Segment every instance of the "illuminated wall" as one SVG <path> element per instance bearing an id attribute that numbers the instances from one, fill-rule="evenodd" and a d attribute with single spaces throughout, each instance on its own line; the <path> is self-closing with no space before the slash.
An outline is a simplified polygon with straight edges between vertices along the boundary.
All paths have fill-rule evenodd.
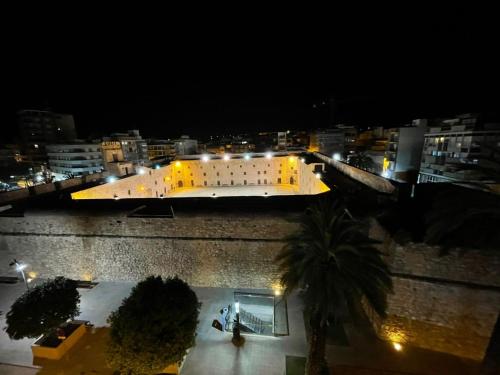
<path id="1" fill-rule="evenodd" d="M 242 157 L 225 159 L 221 158 L 200 160 L 178 160 L 167 166 L 157 169 L 144 168 L 140 170 L 141 174 L 110 182 L 103 185 L 80 191 L 72 194 L 72 199 L 115 199 L 138 198 L 158 198 L 169 197 L 170 193 L 180 190 L 234 186 L 246 187 L 270 185 L 291 187 L 296 194 L 317 194 L 330 190 L 315 174 L 314 171 L 317 165 L 322 169 L 322 164 L 306 164 L 296 156 L 276 156 L 274 157 L 256 157 L 246 159 Z M 251 190 L 245 190 L 247 196 Z"/>

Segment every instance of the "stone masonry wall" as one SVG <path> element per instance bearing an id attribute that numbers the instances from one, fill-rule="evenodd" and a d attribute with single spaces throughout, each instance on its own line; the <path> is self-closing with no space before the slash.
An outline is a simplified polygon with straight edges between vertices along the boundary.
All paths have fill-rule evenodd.
<path id="1" fill-rule="evenodd" d="M 381 249 L 386 255 L 386 260 L 393 274 L 394 292 L 388 299 L 388 318 L 384 321 L 374 318 L 375 324 L 381 336 L 392 341 L 409 343 L 420 347 L 449 353 L 481 361 L 487 346 L 500 309 L 500 255 L 491 252 L 468 249 L 453 249 L 447 255 L 439 256 L 440 248 L 423 244 L 409 243 L 403 246 L 395 243 L 377 223 L 372 222 L 371 236 L 382 241 Z"/>
<path id="2" fill-rule="evenodd" d="M 202 286 L 269 288 L 277 281 L 278 273 L 273 260 L 284 244 L 284 238 L 298 228 L 295 216 L 285 217 L 268 214 L 244 214 L 179 216 L 174 219 L 158 218 L 129 218 L 123 215 L 107 216 L 77 216 L 66 214 L 51 214 L 47 212 L 19 218 L 0 218 L 0 275 L 16 275 L 8 265 L 8 259 L 17 258 L 29 264 L 27 271 L 43 278 L 64 275 L 78 279 L 109 280 L 138 280 L 150 274 L 171 275 L 177 274 L 193 285 Z M 383 241 L 381 247 L 393 274 L 394 294 L 389 296 L 388 320 L 382 321 L 373 315 L 374 324 L 382 338 L 479 360 L 483 357 L 500 305 L 500 258 L 495 254 L 474 250 L 466 251 L 452 250 L 448 256 L 440 257 L 438 248 L 417 244 L 397 245 L 383 229 L 374 222 L 371 227 L 370 235 Z"/>
<path id="3" fill-rule="evenodd" d="M 35 272 L 38 277 L 46 278 L 62 275 L 78 279 L 109 280 L 139 280 L 151 274 L 167 276 L 178 275 L 193 285 L 204 286 L 270 288 L 278 276 L 273 260 L 283 245 L 282 239 L 298 225 L 285 219 L 262 215 L 235 216 L 230 215 L 223 218 L 215 216 L 202 216 L 171 219 L 156 219 L 116 217 L 34 216 L 19 218 L 0 218 L 0 252 L 2 259 L 20 259 L 29 265 L 27 272 Z M 8 266 L 8 262 L 1 262 L 0 275 L 14 275 L 14 271 Z"/>

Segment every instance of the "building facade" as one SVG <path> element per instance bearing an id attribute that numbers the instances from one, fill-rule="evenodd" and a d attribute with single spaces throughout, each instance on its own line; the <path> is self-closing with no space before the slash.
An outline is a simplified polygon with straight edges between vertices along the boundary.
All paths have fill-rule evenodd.
<path id="1" fill-rule="evenodd" d="M 148 152 L 147 143 L 145 139 L 143 139 L 138 130 L 128 130 L 127 133 L 112 133 L 110 137 L 104 137 L 102 141 L 107 142 L 118 141 L 121 145 L 124 160 L 137 164 L 141 165 L 148 161 Z"/>
<path id="2" fill-rule="evenodd" d="M 422 152 L 424 141 L 424 135 L 427 130 L 427 119 L 417 119 L 412 122 L 411 126 L 395 128 L 389 129 L 388 142 L 385 152 L 385 157 L 383 161 L 383 170 L 382 175 L 390 179 L 412 182 L 410 180 L 415 178 L 420 167 Z M 414 173 L 415 177 L 411 174 Z"/>
<path id="3" fill-rule="evenodd" d="M 100 172 L 104 169 L 101 145 L 100 143 L 70 143 L 66 144 L 55 144 L 46 146 L 49 167 L 52 172 L 72 176 L 78 176 L 91 174 Z"/>
<path id="4" fill-rule="evenodd" d="M 451 182 L 462 181 L 481 182 L 500 181 L 500 124 L 494 123 L 484 123 L 477 115 L 466 114 L 450 119 L 440 120 L 430 126 L 429 132 L 425 133 L 421 163 L 418 180 L 419 183 L 432 182 Z"/>
<path id="5" fill-rule="evenodd" d="M 342 158 L 346 157 L 348 152 L 354 150 L 354 144 L 356 140 L 357 130 L 351 126 L 337 125 L 336 127 L 327 129 L 321 129 L 311 132 L 309 143 L 309 152 L 318 152 L 330 156 L 334 154 L 339 154 Z"/>
<path id="6" fill-rule="evenodd" d="M 148 141 L 147 145 L 148 155 L 148 159 L 152 160 L 160 158 L 175 158 L 176 154 L 175 142 L 168 140 L 157 140 L 153 139 Z"/>
<path id="7" fill-rule="evenodd" d="M 189 137 L 190 136 L 184 135 L 180 137 L 180 138 L 173 141 L 175 146 L 175 151 L 177 155 L 192 155 L 197 154 L 198 150 L 198 141 L 194 139 L 189 138 Z"/>
<path id="8" fill-rule="evenodd" d="M 73 199 L 111 199 L 154 198 L 175 197 L 176 193 L 181 192 L 186 196 L 191 192 L 198 195 L 200 190 L 204 190 L 216 193 L 225 188 L 235 188 L 234 196 L 243 196 L 262 195 L 266 194 L 266 190 L 261 188 L 268 188 L 271 195 L 280 195 L 283 190 L 287 195 L 292 194 L 302 195 L 319 194 L 330 190 L 317 175 L 318 171 L 322 170 L 324 165 L 320 163 L 305 163 L 295 155 L 270 157 L 262 155 L 247 158 L 243 155 L 235 155 L 229 159 L 218 157 L 189 159 L 181 159 L 158 169 L 141 168 L 140 174 L 72 194 Z"/>
<path id="9" fill-rule="evenodd" d="M 47 162 L 45 147 L 48 144 L 75 140 L 76 136 L 75 123 L 72 115 L 55 113 L 50 111 L 33 110 L 28 109 L 17 112 L 19 133 L 22 144 L 22 152 L 28 160 L 38 164 L 43 164 Z"/>

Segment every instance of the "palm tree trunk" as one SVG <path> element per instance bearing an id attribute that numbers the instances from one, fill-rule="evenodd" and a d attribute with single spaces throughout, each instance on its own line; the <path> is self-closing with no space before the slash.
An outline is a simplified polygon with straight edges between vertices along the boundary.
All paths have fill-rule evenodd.
<path id="1" fill-rule="evenodd" d="M 312 318 L 310 323 L 311 329 L 310 341 L 309 346 L 309 352 L 306 367 L 306 375 L 319 375 L 323 374 L 324 369 L 326 365 L 325 355 L 325 351 L 326 335 L 325 328 L 320 325 L 320 320 Z"/>
<path id="2" fill-rule="evenodd" d="M 500 373 L 500 314 L 499 314 L 494 328 L 490 340 L 481 368 L 480 375 L 492 375 Z"/>

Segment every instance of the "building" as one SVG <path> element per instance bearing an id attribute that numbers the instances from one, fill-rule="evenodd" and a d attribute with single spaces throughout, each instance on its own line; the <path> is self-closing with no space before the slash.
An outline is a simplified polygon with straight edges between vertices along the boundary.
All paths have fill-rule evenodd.
<path id="1" fill-rule="evenodd" d="M 193 155 L 198 153 L 198 141 L 194 139 L 189 138 L 189 136 L 185 135 L 184 135 L 180 137 L 180 138 L 173 141 L 175 146 L 175 151 L 177 155 Z"/>
<path id="2" fill-rule="evenodd" d="M 78 143 L 74 142 L 72 143 L 47 145 L 46 147 L 49 167 L 52 172 L 70 176 L 78 176 L 91 174 L 103 171 L 103 160 L 101 144 L 99 143 Z"/>
<path id="3" fill-rule="evenodd" d="M 120 142 L 123 154 L 124 160 L 137 164 L 141 165 L 148 161 L 149 161 L 147 144 L 146 140 L 142 138 L 138 130 L 128 130 L 127 133 L 112 133 L 110 137 L 104 137 L 103 140 L 105 142 L 116 141 Z"/>
<path id="4" fill-rule="evenodd" d="M 238 155 L 210 156 L 205 155 L 180 159 L 166 166 L 156 169 L 142 168 L 136 176 L 129 177 L 72 194 L 73 199 L 170 198 L 204 197 L 241 196 L 309 195 L 319 194 L 330 190 L 321 180 L 322 163 L 307 163 L 295 155 L 245 154 Z"/>
<path id="5" fill-rule="evenodd" d="M 162 140 L 150 139 L 147 143 L 148 157 L 150 160 L 171 158 L 175 158 L 176 152 L 175 142 L 168 140 Z"/>
<path id="6" fill-rule="evenodd" d="M 277 135 L 277 149 L 278 151 L 282 151 L 287 149 L 287 132 L 278 132 Z"/>
<path id="7" fill-rule="evenodd" d="M 422 149 L 424 142 L 424 135 L 427 130 L 427 119 L 417 119 L 412 122 L 411 126 L 402 127 L 389 129 L 388 142 L 386 146 L 382 175 L 391 179 L 405 181 L 409 182 L 417 176 L 420 164 L 422 153 Z M 411 175 L 414 172 L 415 176 Z"/>
<path id="8" fill-rule="evenodd" d="M 483 122 L 477 115 L 465 114 L 454 118 L 435 121 L 429 128 L 429 132 L 425 133 L 420 169 L 418 179 L 418 183 L 433 182 L 453 182 L 457 181 L 496 182 L 500 181 L 500 124 Z"/>
<path id="9" fill-rule="evenodd" d="M 50 111 L 46 111 L 26 109 L 18 112 L 18 125 L 19 133 L 22 144 L 22 153 L 26 155 L 27 159 L 37 164 L 43 164 L 47 162 L 45 147 L 48 144 L 62 142 L 72 141 L 76 139 L 76 133 L 74 120 L 72 115 L 55 113 Z"/>
<path id="10" fill-rule="evenodd" d="M 342 158 L 346 157 L 349 151 L 354 150 L 354 143 L 356 139 L 357 131 L 354 126 L 337 125 L 336 127 L 327 129 L 321 129 L 311 132 L 309 140 L 309 152 L 318 152 L 330 156 L 334 154 L 339 154 Z"/>
<path id="11" fill-rule="evenodd" d="M 130 174 L 134 172 L 134 166 L 132 162 L 125 160 L 123 153 L 122 145 L 120 141 L 103 141 L 101 145 L 103 161 L 103 166 L 104 170 L 115 176 L 122 176 Z"/>

